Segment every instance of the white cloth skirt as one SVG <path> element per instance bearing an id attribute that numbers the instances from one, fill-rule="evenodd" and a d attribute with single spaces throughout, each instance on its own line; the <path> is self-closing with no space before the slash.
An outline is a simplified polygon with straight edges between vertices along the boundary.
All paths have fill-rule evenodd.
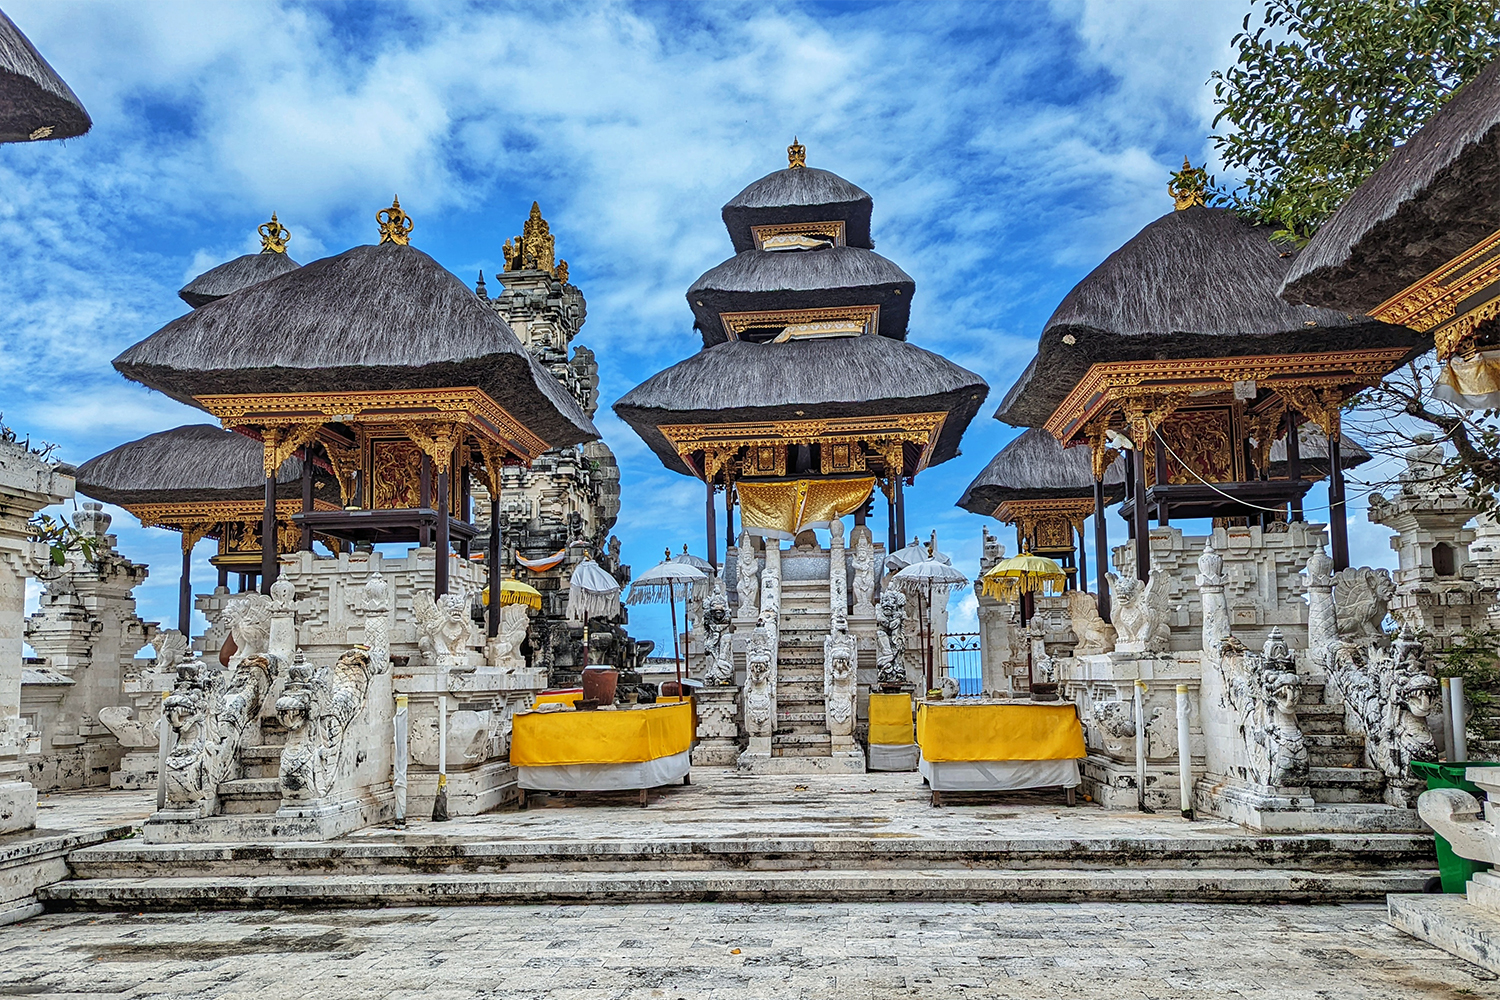
<path id="1" fill-rule="evenodd" d="M 1081 784 L 1078 761 L 1074 759 L 1027 761 L 976 761 L 932 762 L 921 756 L 917 767 L 933 791 L 995 791 L 1050 787 L 1072 788 Z"/>
<path id="2" fill-rule="evenodd" d="M 519 786 L 523 789 L 553 791 L 604 791 L 649 789 L 680 782 L 690 772 L 690 751 L 685 750 L 677 754 L 641 762 L 530 766 L 517 766 Z"/>

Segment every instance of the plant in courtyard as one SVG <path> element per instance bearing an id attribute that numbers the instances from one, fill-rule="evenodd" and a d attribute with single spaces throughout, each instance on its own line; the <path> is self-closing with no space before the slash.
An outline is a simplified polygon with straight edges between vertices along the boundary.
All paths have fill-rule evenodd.
<path id="1" fill-rule="evenodd" d="M 46 514 L 36 514 L 28 523 L 30 540 L 47 544 L 49 551 L 49 560 L 53 566 L 60 567 L 65 564 L 67 555 L 70 551 L 78 550 L 86 562 L 95 562 L 97 555 L 97 539 L 92 535 L 86 534 L 65 520 L 58 520 Z"/>
<path id="2" fill-rule="evenodd" d="M 1490 627 L 1465 629 L 1457 641 L 1447 649 L 1436 654 L 1439 663 L 1438 674 L 1442 677 L 1458 677 L 1462 679 L 1465 697 L 1470 713 L 1468 728 L 1485 741 L 1500 739 L 1500 715 L 1497 711 L 1497 698 L 1500 694 L 1500 630 Z"/>

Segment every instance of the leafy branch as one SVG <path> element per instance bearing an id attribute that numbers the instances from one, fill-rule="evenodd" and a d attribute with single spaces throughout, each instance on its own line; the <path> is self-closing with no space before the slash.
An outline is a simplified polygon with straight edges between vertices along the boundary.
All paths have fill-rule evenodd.
<path id="1" fill-rule="evenodd" d="M 39 513 L 31 518 L 28 524 L 30 540 L 47 544 L 51 565 L 59 567 L 65 565 L 67 556 L 71 551 L 78 551 L 84 560 L 91 563 L 98 560 L 98 538 L 93 534 L 83 532 L 65 520 L 60 521 L 47 514 Z"/>

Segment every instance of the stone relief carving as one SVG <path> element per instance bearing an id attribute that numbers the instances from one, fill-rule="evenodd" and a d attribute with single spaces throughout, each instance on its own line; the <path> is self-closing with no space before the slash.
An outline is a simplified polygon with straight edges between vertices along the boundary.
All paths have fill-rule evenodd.
<path id="1" fill-rule="evenodd" d="M 753 538 L 747 530 L 740 534 L 736 560 L 736 582 L 739 604 L 739 619 L 752 621 L 758 618 L 759 575 L 760 571 L 755 551 Z"/>
<path id="2" fill-rule="evenodd" d="M 747 732 L 752 736 L 772 736 L 775 719 L 775 653 L 774 626 L 768 621 L 769 613 L 763 612 L 760 620 L 749 640 L 746 653 L 747 675 L 744 697 L 744 706 Z"/>
<path id="3" fill-rule="evenodd" d="M 1363 567 L 1352 567 L 1334 574 L 1334 587 L 1335 613 L 1340 636 L 1359 645 L 1387 642 L 1388 638 L 1382 627 L 1395 588 L 1388 570 Z"/>
<path id="4" fill-rule="evenodd" d="M 1211 535 L 1205 542 L 1204 548 L 1197 561 L 1198 571 L 1195 577 L 1195 583 L 1199 590 L 1202 609 L 1202 648 L 1209 659 L 1217 658 L 1223 643 L 1231 637 L 1229 612 L 1225 592 L 1225 579 L 1223 571 L 1223 557 L 1216 551 Z"/>
<path id="5" fill-rule="evenodd" d="M 834 520 L 829 524 L 830 538 L 830 570 L 829 577 L 830 609 L 835 614 L 846 614 L 849 607 L 848 601 L 847 568 L 845 557 L 844 532 L 842 521 Z"/>
<path id="6" fill-rule="evenodd" d="M 510 673 L 526 666 L 521 648 L 526 639 L 530 623 L 527 606 L 519 604 L 502 606 L 497 636 L 490 643 L 494 665 L 504 673 Z"/>
<path id="7" fill-rule="evenodd" d="M 460 594 L 446 594 L 435 598 L 423 589 L 413 594 L 413 613 L 419 637 L 418 644 L 426 662 L 443 667 L 467 667 L 469 648 L 473 638 L 474 626 L 470 618 L 468 601 Z"/>
<path id="8" fill-rule="evenodd" d="M 716 586 L 706 601 L 703 613 L 702 630 L 704 653 L 703 679 L 707 684 L 721 686 L 733 684 L 734 676 L 733 653 L 732 649 L 733 617 L 730 611 L 728 599 L 721 586 Z"/>
<path id="9" fill-rule="evenodd" d="M 139 749 L 158 746 L 158 715 L 147 715 L 144 709 L 141 718 L 134 717 L 136 711 L 130 706 L 111 706 L 100 709 L 97 720 L 112 733 L 124 748 Z M 157 632 L 151 641 L 157 652 L 153 669 L 161 675 L 177 670 L 184 660 L 189 650 L 189 641 L 177 628 Z"/>
<path id="10" fill-rule="evenodd" d="M 1098 741 L 1109 755 L 1118 757 L 1134 754 L 1134 738 L 1136 729 L 1131 707 L 1123 701 L 1105 701 L 1094 704 L 1092 716 Z"/>
<path id="11" fill-rule="evenodd" d="M 850 537 L 853 574 L 853 615 L 858 618 L 869 618 L 875 614 L 874 600 L 875 580 L 875 551 L 870 529 L 864 525 L 857 525 L 851 532 Z"/>
<path id="12" fill-rule="evenodd" d="M 1121 577 L 1115 574 L 1108 574 L 1114 594 L 1113 617 L 1117 635 L 1115 650 L 1121 652 L 1165 653 L 1170 645 L 1169 611 L 1167 600 L 1168 581 L 1163 573 L 1152 574 L 1150 581 L 1144 584 L 1136 577 Z"/>
<path id="13" fill-rule="evenodd" d="M 392 607 L 390 585 L 379 572 L 370 575 L 363 586 L 358 610 L 363 620 L 365 643 L 370 647 L 371 657 L 370 669 L 373 674 L 384 674 L 389 668 L 389 620 Z"/>
<path id="14" fill-rule="evenodd" d="M 907 616 L 905 595 L 892 587 L 883 592 L 876 610 L 876 661 L 878 682 L 883 685 L 903 685 L 907 683 L 905 657 Z"/>
<path id="15" fill-rule="evenodd" d="M 849 632 L 845 613 L 836 610 L 832 616 L 831 630 L 824 642 L 824 682 L 825 716 L 832 737 L 852 737 L 855 717 L 857 655 L 854 638 Z"/>
<path id="16" fill-rule="evenodd" d="M 1072 631 L 1077 641 L 1073 651 L 1074 656 L 1108 653 L 1115 648 L 1116 630 L 1113 625 L 1103 621 L 1098 612 L 1097 596 L 1083 590 L 1070 590 L 1067 595 L 1069 616 Z"/>

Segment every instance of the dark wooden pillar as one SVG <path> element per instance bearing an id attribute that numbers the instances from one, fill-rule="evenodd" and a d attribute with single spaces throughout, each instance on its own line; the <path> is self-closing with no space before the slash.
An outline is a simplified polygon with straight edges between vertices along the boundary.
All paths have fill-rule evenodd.
<path id="1" fill-rule="evenodd" d="M 1149 541 L 1150 531 L 1146 503 L 1146 482 L 1145 457 L 1143 448 L 1138 444 L 1131 452 L 1132 457 L 1134 501 L 1133 518 L 1133 533 L 1136 546 L 1136 570 L 1137 578 L 1144 583 L 1148 581 L 1150 572 Z"/>
<path id="2" fill-rule="evenodd" d="M 1286 413 L 1287 441 L 1286 445 L 1287 471 L 1289 479 L 1294 483 L 1300 482 L 1302 475 L 1297 415 L 1289 408 Z M 1299 522 L 1304 520 L 1303 502 L 1300 495 L 1294 495 L 1291 501 L 1290 521 Z"/>
<path id="3" fill-rule="evenodd" d="M 500 517 L 500 500 L 497 492 L 491 495 L 489 516 L 490 520 L 487 557 L 488 582 L 490 599 L 487 633 L 492 638 L 497 636 L 500 620 L 500 598 L 502 582 L 501 565 L 501 551 L 502 543 Z"/>
<path id="4" fill-rule="evenodd" d="M 1100 617 L 1107 622 L 1111 621 L 1110 606 L 1110 598 L 1107 579 L 1108 565 L 1108 550 L 1107 527 L 1105 520 L 1105 496 L 1103 480 L 1096 479 L 1094 485 L 1094 542 L 1096 554 L 1097 597 Z"/>
<path id="5" fill-rule="evenodd" d="M 420 462 L 419 481 L 420 507 L 430 509 L 435 508 L 432 496 L 432 465 L 430 457 L 424 452 L 421 457 Z M 419 545 L 425 547 L 431 544 L 431 535 L 428 527 L 424 526 L 419 529 Z"/>
<path id="6" fill-rule="evenodd" d="M 303 448 L 301 462 L 301 484 L 302 504 L 301 509 L 304 514 L 312 513 L 313 507 L 313 472 L 312 457 L 310 448 Z M 313 535 L 311 528 L 305 525 L 301 529 L 300 551 L 312 551 Z"/>
<path id="7" fill-rule="evenodd" d="M 249 588 L 249 574 L 245 573 L 238 573 L 238 592 L 243 593 Z"/>
<path id="8" fill-rule="evenodd" d="M 179 629 L 185 637 L 190 635 L 192 604 L 191 562 L 193 545 L 190 540 L 191 536 L 185 531 L 183 536 L 182 561 L 179 590 Z"/>
<path id="9" fill-rule="evenodd" d="M 1340 434 L 1336 431 L 1328 436 L 1328 455 L 1330 471 L 1329 486 L 1329 528 L 1334 572 L 1349 568 L 1349 554 L 1346 504 L 1344 479 L 1341 464 Z"/>
<path id="10" fill-rule="evenodd" d="M 274 469 L 265 479 L 264 503 L 261 538 L 262 557 L 261 564 L 261 592 L 269 595 L 271 585 L 275 582 L 277 567 L 276 496 L 276 477 Z"/>
<path id="11" fill-rule="evenodd" d="M 466 464 L 460 471 L 460 494 L 459 517 L 465 524 L 472 524 L 470 486 L 470 470 Z M 459 548 L 460 554 L 466 561 L 470 558 L 471 552 L 470 541 L 466 538 L 460 542 Z"/>
<path id="12" fill-rule="evenodd" d="M 736 535 L 734 527 L 734 491 L 732 482 L 727 482 L 724 489 L 725 501 L 725 552 L 727 557 L 729 549 L 736 545 Z"/>
<path id="13" fill-rule="evenodd" d="M 1080 525 L 1076 532 L 1077 548 L 1077 571 L 1074 585 L 1077 589 L 1086 591 L 1088 586 L 1087 571 L 1086 542 Z"/>
<path id="14" fill-rule="evenodd" d="M 227 567 L 221 566 L 218 569 L 217 587 L 228 590 L 229 571 Z"/>
<path id="15" fill-rule="evenodd" d="M 706 503 L 705 507 L 706 527 L 706 558 L 712 567 L 717 571 L 717 537 L 716 510 L 714 502 L 714 485 L 711 479 L 706 481 Z"/>
<path id="16" fill-rule="evenodd" d="M 435 500 L 437 512 L 435 582 L 435 594 L 439 596 L 447 594 L 449 585 L 449 556 L 450 548 L 449 525 L 449 473 L 445 468 L 436 476 L 436 495 Z"/>
<path id="17" fill-rule="evenodd" d="M 895 479 L 895 520 L 896 538 L 901 543 L 897 547 L 905 544 L 906 530 L 904 504 L 904 477 L 898 475 Z"/>
<path id="18" fill-rule="evenodd" d="M 894 479 L 893 478 L 892 493 L 887 502 L 888 523 L 887 546 L 887 555 L 893 553 L 899 548 L 897 528 Z M 883 571 L 877 569 L 877 573 Z"/>

